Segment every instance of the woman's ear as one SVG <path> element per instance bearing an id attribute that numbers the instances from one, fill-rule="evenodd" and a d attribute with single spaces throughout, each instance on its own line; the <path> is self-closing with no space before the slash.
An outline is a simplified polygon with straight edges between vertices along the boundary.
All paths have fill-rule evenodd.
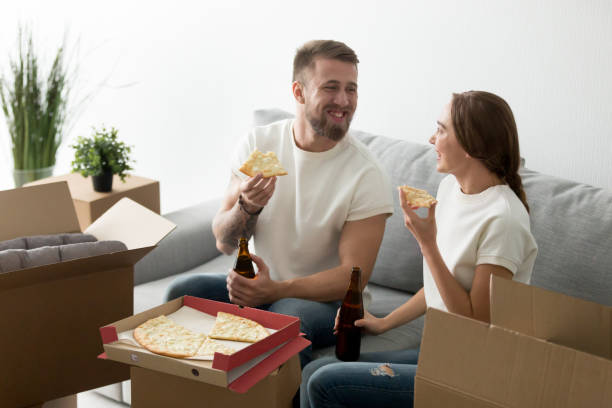
<path id="1" fill-rule="evenodd" d="M 303 84 L 298 81 L 294 81 L 292 85 L 292 90 L 294 97 L 298 103 L 303 104 L 305 103 L 304 93 L 304 89 Z"/>

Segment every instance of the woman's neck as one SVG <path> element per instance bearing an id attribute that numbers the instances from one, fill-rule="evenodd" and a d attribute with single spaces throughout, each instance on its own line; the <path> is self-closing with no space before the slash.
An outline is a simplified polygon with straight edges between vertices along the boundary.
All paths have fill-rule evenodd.
<path id="1" fill-rule="evenodd" d="M 460 174 L 454 174 L 461 188 L 461 191 L 465 194 L 478 194 L 493 186 L 505 184 L 497 175 L 487 169 L 480 163 L 474 163 L 475 165 Z"/>

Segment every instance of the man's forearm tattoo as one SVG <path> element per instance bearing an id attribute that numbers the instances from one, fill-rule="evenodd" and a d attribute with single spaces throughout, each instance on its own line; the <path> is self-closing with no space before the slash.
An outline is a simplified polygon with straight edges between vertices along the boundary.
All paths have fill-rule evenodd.
<path id="1" fill-rule="evenodd" d="M 253 234 L 258 217 L 257 215 L 249 215 L 240 210 L 238 207 L 234 207 L 230 216 L 230 221 L 227 225 L 222 234 L 223 238 L 223 243 L 232 247 L 237 249 L 239 240 L 242 237 L 249 239 Z"/>

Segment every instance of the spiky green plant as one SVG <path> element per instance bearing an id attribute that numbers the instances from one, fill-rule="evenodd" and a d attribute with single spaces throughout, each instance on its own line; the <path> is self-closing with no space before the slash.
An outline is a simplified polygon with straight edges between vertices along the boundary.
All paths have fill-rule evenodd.
<path id="1" fill-rule="evenodd" d="M 111 172 L 118 175 L 125 182 L 126 171 L 132 170 L 130 157 L 131 147 L 117 139 L 118 130 L 113 127 L 108 131 L 103 125 L 100 131 L 93 127 L 93 135 L 88 138 L 82 136 L 78 136 L 76 143 L 70 146 L 75 149 L 75 159 L 72 163 L 72 171 L 81 173 L 84 177 L 101 175 L 106 172 Z"/>
<path id="2" fill-rule="evenodd" d="M 59 47 L 45 83 L 41 77 L 38 60 L 34 47 L 31 31 L 20 27 L 18 37 L 18 52 L 15 59 L 10 59 L 10 76 L 0 76 L 0 94 L 3 110 L 11 137 L 14 168 L 19 170 L 44 168 L 55 165 L 56 154 L 61 142 L 67 114 L 67 103 L 69 95 L 69 74 L 64 63 L 64 46 Z"/>

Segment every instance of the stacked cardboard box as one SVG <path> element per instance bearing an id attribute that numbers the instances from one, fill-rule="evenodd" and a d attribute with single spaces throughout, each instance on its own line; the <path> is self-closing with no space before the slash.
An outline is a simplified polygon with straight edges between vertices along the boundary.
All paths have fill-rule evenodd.
<path id="1" fill-rule="evenodd" d="M 29 186 L 66 181 L 70 190 L 81 229 L 85 229 L 118 201 L 126 197 L 131 199 L 158 214 L 160 213 L 160 187 L 158 181 L 133 175 L 128 175 L 123 183 L 117 175 L 113 175 L 113 188 L 111 192 L 94 192 L 91 177 L 84 177 L 76 172 L 70 174 L 52 177 L 35 181 L 27 184 Z"/>

